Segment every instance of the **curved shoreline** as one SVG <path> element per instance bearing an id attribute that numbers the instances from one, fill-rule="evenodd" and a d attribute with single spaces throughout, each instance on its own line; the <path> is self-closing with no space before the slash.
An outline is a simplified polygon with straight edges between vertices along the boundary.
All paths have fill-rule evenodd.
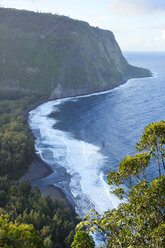
<path id="1" fill-rule="evenodd" d="M 40 158 L 36 155 L 34 159 L 30 165 L 28 170 L 22 178 L 22 179 L 30 181 L 30 182 L 33 186 L 37 185 L 40 190 L 40 192 L 44 195 L 48 196 L 48 195 L 54 200 L 56 200 L 62 202 L 66 208 L 67 208 L 70 210 L 72 219 L 76 220 L 75 219 L 76 215 L 77 216 L 74 208 L 70 202 L 68 200 L 65 194 L 61 189 L 57 187 L 52 184 L 44 185 L 41 186 L 33 183 L 35 180 L 44 178 L 48 176 L 53 172 L 49 165 L 47 164 Z"/>
<path id="2" fill-rule="evenodd" d="M 29 112 L 36 108 L 42 104 L 45 103 L 49 101 L 53 101 L 67 98 L 82 97 L 87 97 L 93 95 L 101 94 L 105 94 L 116 88 L 117 88 L 127 83 L 130 80 L 135 79 L 137 78 L 130 78 L 126 79 L 127 80 L 121 82 L 117 85 L 113 87 L 108 89 L 102 90 L 88 91 L 90 92 L 83 94 L 85 93 L 79 94 L 72 94 L 74 95 L 68 94 L 67 96 L 51 98 L 51 97 L 43 99 L 44 100 L 40 100 L 30 105 L 29 106 L 27 109 L 24 113 L 24 117 L 28 119 L 29 115 Z M 154 77 L 153 73 L 152 72 L 150 76 L 143 77 L 139 77 L 141 78 L 144 79 L 142 78 Z"/>
<path id="3" fill-rule="evenodd" d="M 49 165 L 47 164 L 40 158 L 36 155 L 35 159 L 32 162 L 27 173 L 25 174 L 23 178 L 30 181 L 33 186 L 33 182 L 34 180 L 44 178 L 53 173 L 53 172 Z M 67 198 L 65 194 L 61 189 L 57 187 L 52 184 L 50 184 L 43 186 L 39 186 L 41 193 L 45 195 L 49 195 L 54 199 L 58 200 L 63 201 L 65 206 L 69 208 L 71 210 L 72 216 L 76 217 L 76 213 L 74 208 Z M 92 93 L 73 96 L 69 96 L 61 98 L 62 99 L 78 97 L 80 98 L 101 94 L 106 94 L 118 87 L 121 86 L 129 81 L 128 79 L 127 81 L 123 82 L 119 85 L 111 89 L 103 91 L 95 92 Z M 28 120 L 29 115 L 29 112 L 46 102 L 53 101 L 60 99 L 60 98 L 56 99 L 49 99 L 41 100 L 35 103 L 30 105 L 24 114 L 24 115 Z"/>

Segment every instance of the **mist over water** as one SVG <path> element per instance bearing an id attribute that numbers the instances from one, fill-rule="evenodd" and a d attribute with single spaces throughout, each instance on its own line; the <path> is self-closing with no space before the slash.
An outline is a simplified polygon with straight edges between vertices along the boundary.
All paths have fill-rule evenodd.
<path id="1" fill-rule="evenodd" d="M 66 194 L 68 198 L 76 209 L 79 215 L 87 214 L 90 209 L 95 207 L 100 213 L 110 208 L 117 207 L 119 201 L 114 195 L 110 194 L 106 179 L 106 175 L 110 170 L 114 170 L 125 155 L 135 153 L 135 146 L 145 126 L 152 121 L 157 121 L 165 118 L 165 53 L 126 53 L 125 55 L 129 63 L 149 69 L 154 73 L 154 77 L 141 79 L 131 79 L 125 84 L 103 94 L 99 93 L 88 96 L 68 98 L 45 103 L 30 112 L 29 121 L 30 126 L 36 138 L 36 151 L 41 157 L 46 162 L 50 165 L 54 172 L 53 174 L 44 179 L 37 180 L 37 184 L 53 184 L 61 188 Z M 157 176 L 153 165 L 149 169 L 150 176 Z"/>

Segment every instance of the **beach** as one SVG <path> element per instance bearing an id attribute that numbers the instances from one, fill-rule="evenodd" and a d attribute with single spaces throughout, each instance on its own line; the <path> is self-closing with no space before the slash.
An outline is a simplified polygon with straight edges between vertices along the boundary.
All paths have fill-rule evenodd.
<path id="1" fill-rule="evenodd" d="M 22 178 L 22 179 L 27 180 L 31 182 L 31 184 L 33 184 L 33 180 L 44 178 L 51 174 L 52 172 L 51 168 L 43 161 L 36 155 L 35 156 L 35 157 L 28 169 L 28 170 Z M 40 192 L 44 195 L 48 196 L 48 195 L 54 200 L 55 200 L 59 201 L 63 203 L 65 207 L 69 209 L 71 213 L 71 216 L 74 220 L 76 216 L 75 210 L 71 204 L 67 199 L 66 196 L 63 191 L 59 188 L 51 184 L 50 184 L 48 185 L 39 186 Z"/>
<path id="2" fill-rule="evenodd" d="M 42 160 L 39 156 L 35 155 L 35 157 L 29 166 L 28 170 L 27 171 L 22 178 L 23 179 L 29 181 L 30 181 L 31 184 L 34 185 L 33 182 L 34 180 L 44 178 L 48 176 L 53 173 L 53 172 L 49 165 Z M 54 200 L 55 200 L 59 201 L 63 203 L 65 207 L 69 209 L 71 213 L 71 217 L 75 222 L 75 218 L 77 215 L 74 208 L 70 202 L 68 200 L 65 194 L 61 189 L 57 187 L 52 184 L 47 184 L 49 185 L 37 185 L 37 186 L 42 194 L 48 196 L 48 195 Z M 28 106 L 27 110 L 24 113 L 24 117 L 28 119 L 29 117 L 29 112 L 31 111 L 40 105 L 48 101 L 49 101 L 49 99 L 45 99 L 36 102 Z"/>

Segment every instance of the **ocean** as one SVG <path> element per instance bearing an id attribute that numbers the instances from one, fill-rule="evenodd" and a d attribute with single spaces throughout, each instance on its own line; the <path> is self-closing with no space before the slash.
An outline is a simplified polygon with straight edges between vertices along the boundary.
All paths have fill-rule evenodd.
<path id="1" fill-rule="evenodd" d="M 153 77 L 128 80 L 125 84 L 106 92 L 98 93 L 85 96 L 73 97 L 52 101 L 46 102 L 30 112 L 29 119 L 29 124 L 36 139 L 35 143 L 36 153 L 51 167 L 54 172 L 48 177 L 34 181 L 33 183 L 38 185 L 51 184 L 61 188 L 80 216 L 89 213 L 90 208 L 95 208 L 100 214 L 111 208 L 117 207 L 120 202 L 111 192 L 107 183 L 106 175 L 110 170 L 115 170 L 122 159 L 128 154 L 134 154 L 136 151 L 136 143 L 139 139 L 146 125 L 153 121 L 165 120 L 165 52 L 126 52 L 124 54 L 130 64 L 150 69 L 153 74 Z M 148 174 L 150 178 L 157 175 L 154 162 L 148 169 Z"/>

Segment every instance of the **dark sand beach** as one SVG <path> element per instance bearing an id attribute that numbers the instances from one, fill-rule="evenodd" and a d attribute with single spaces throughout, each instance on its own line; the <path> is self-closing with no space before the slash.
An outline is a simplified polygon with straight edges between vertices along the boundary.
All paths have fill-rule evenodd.
<path id="1" fill-rule="evenodd" d="M 44 178 L 51 174 L 52 174 L 53 171 L 51 170 L 50 166 L 43 161 L 36 155 L 29 167 L 28 170 L 22 178 L 23 179 L 30 181 L 32 184 L 33 180 Z M 40 186 L 37 185 L 39 188 L 42 194 L 46 195 L 50 195 L 52 199 L 57 200 L 61 202 L 71 211 L 71 215 L 74 220 L 76 216 L 77 216 L 74 208 L 68 200 L 66 196 L 63 191 L 59 188 L 51 184 L 48 185 Z M 33 109 L 46 102 L 50 100 L 49 99 L 46 99 L 38 101 L 35 103 L 30 105 L 24 113 L 24 117 L 28 119 L 29 115 L 29 112 L 33 110 Z"/>
<path id="2" fill-rule="evenodd" d="M 21 178 L 30 181 L 32 184 L 33 180 L 40 179 L 46 177 L 52 173 L 52 171 L 50 167 L 36 155 L 34 159 L 30 165 L 28 170 L 24 176 Z M 60 188 L 53 186 L 55 185 L 49 184 L 51 185 L 46 185 L 38 187 L 43 195 L 50 195 L 52 199 L 57 200 L 63 203 L 71 212 L 72 219 L 73 218 L 77 217 L 74 209 L 70 202 L 67 200 L 66 196 Z"/>

